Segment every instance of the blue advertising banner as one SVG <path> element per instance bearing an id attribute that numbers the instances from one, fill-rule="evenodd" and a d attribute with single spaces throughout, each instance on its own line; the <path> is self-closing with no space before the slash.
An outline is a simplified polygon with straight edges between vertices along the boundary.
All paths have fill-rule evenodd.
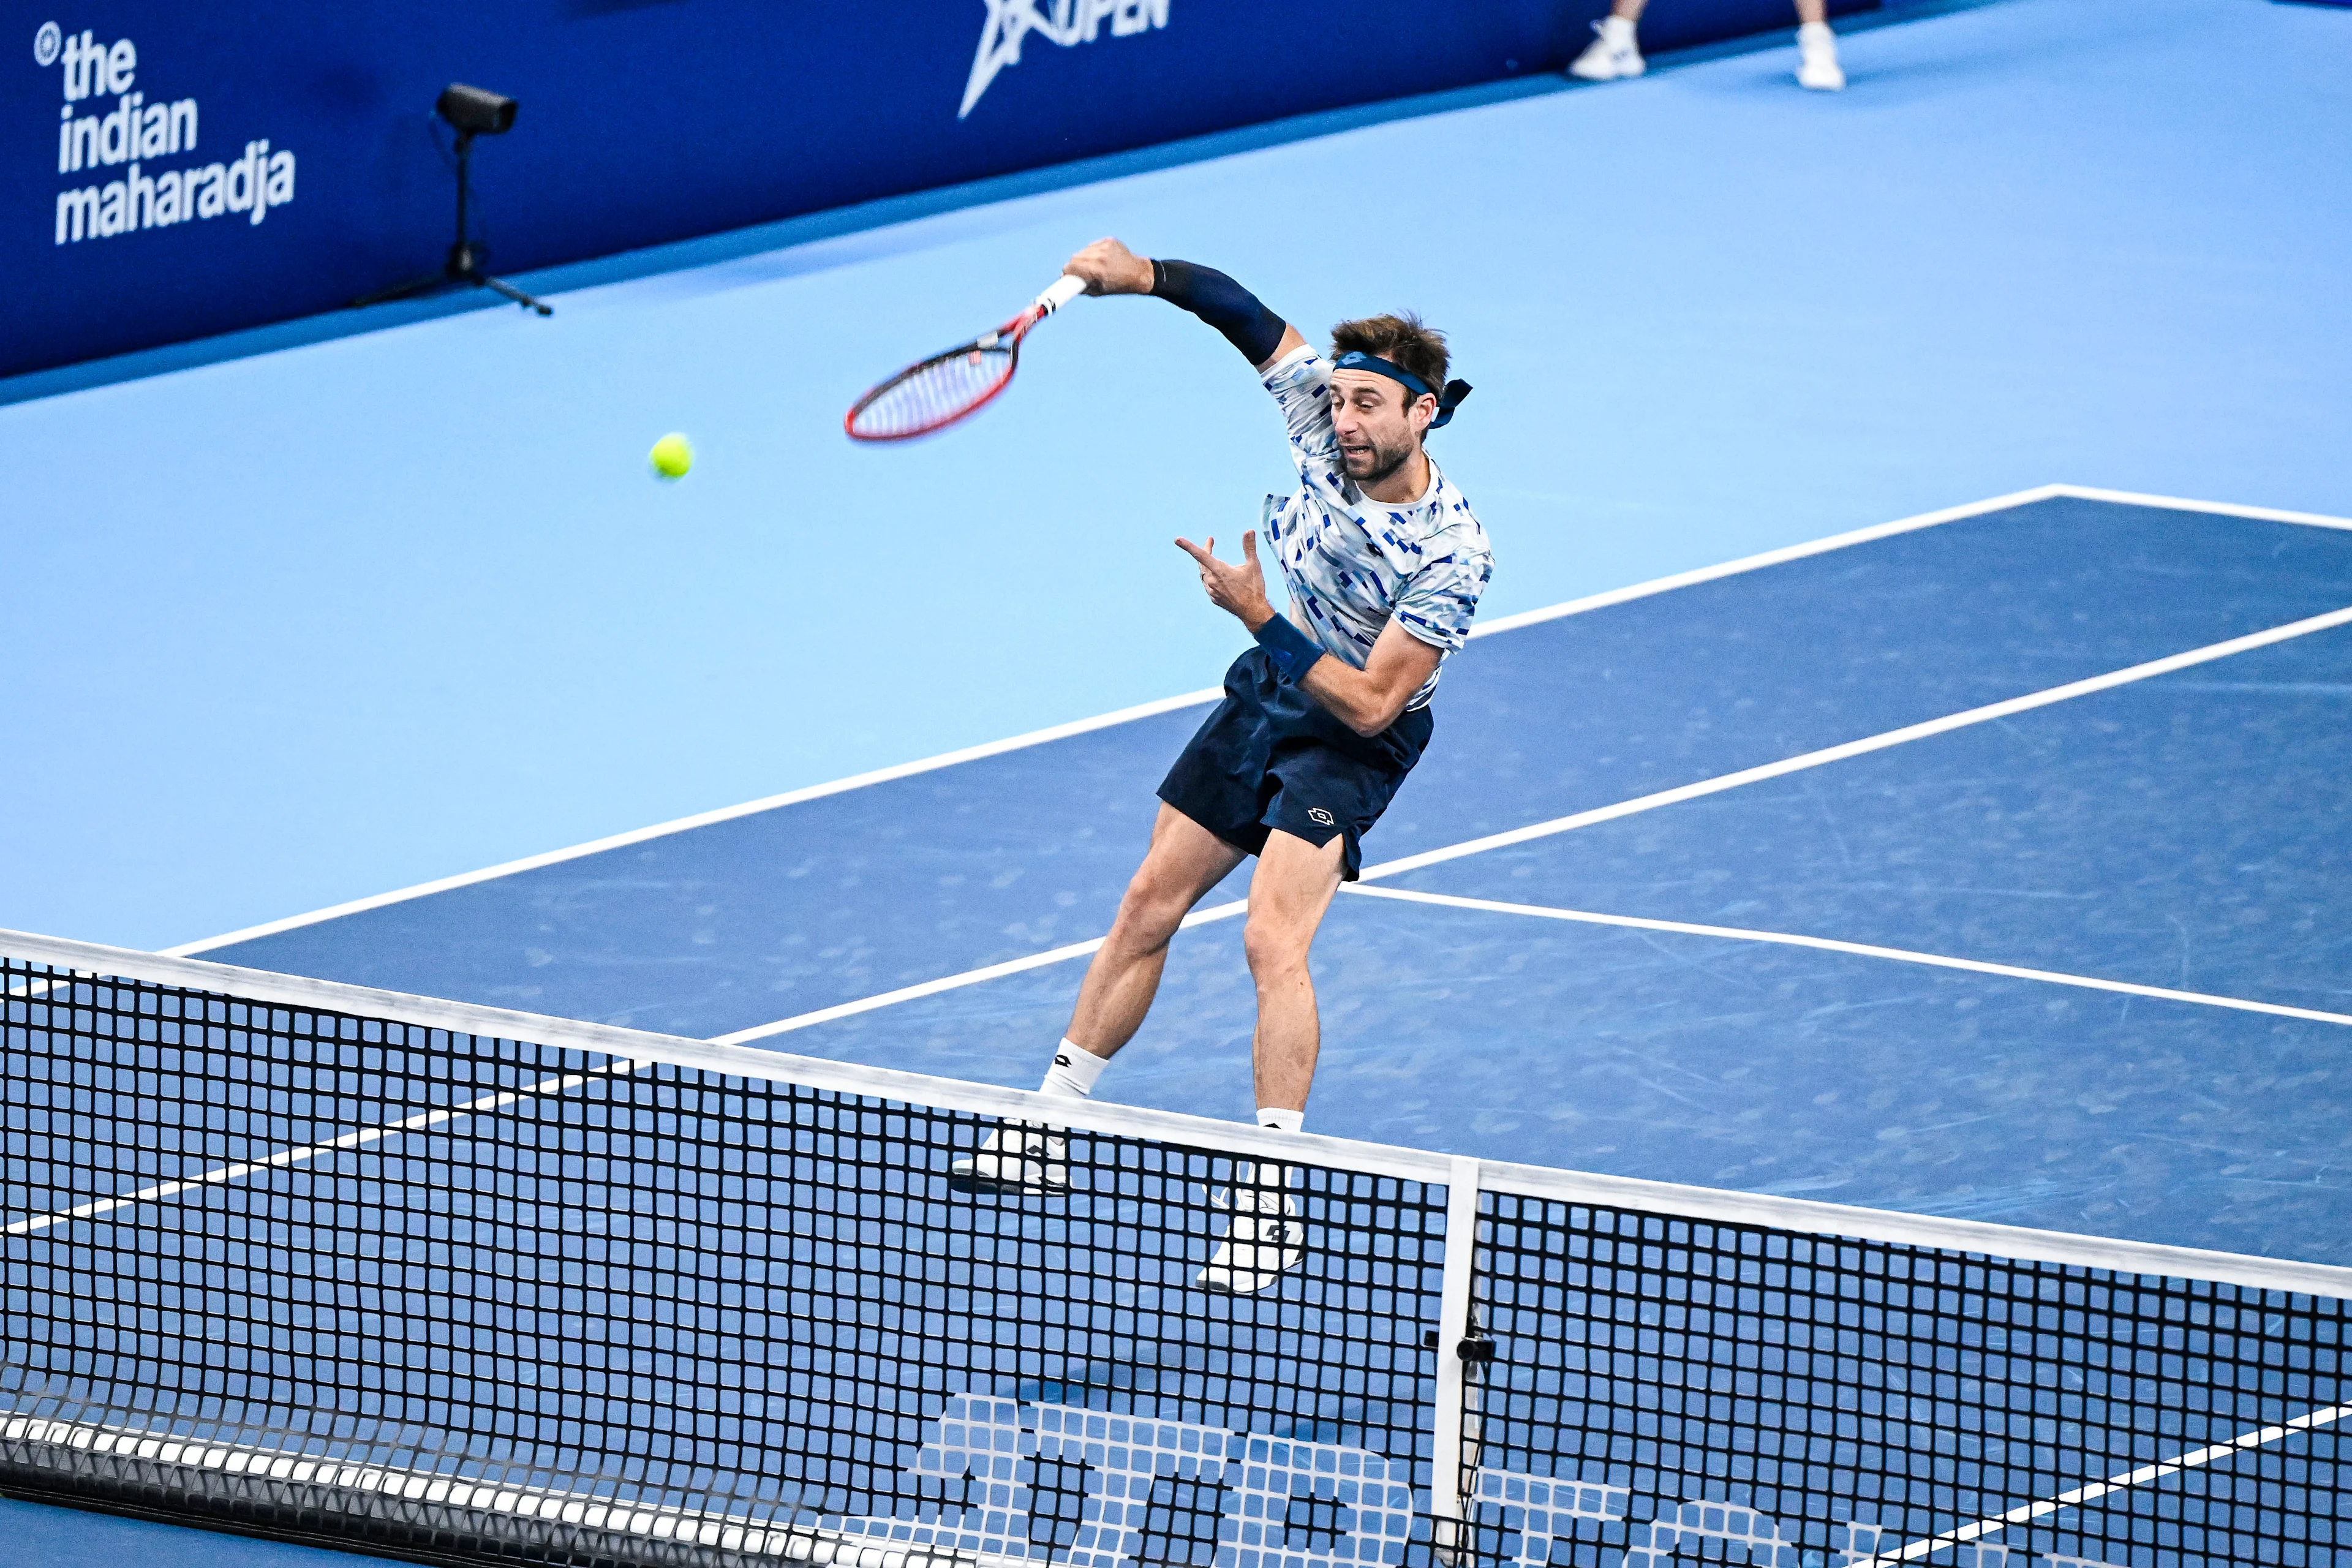
<path id="1" fill-rule="evenodd" d="M 498 269 L 518 271 L 1309 111 L 1557 69 L 1581 46 L 1606 0 L 1492 0 L 1472 5 L 1385 0 L 908 0 L 886 8 L 778 5 L 760 0 L 415 0 L 402 5 L 181 0 L 0 0 L 0 266 L 10 300 L 0 319 L 0 376 L 339 308 L 352 297 L 437 267 L 454 231 L 451 132 L 432 114 L 440 89 L 458 79 L 517 99 L 518 123 L 477 149 L 478 225 Z M 1659 0 L 1643 31 L 1653 50 L 1791 24 L 1788 0 Z"/>

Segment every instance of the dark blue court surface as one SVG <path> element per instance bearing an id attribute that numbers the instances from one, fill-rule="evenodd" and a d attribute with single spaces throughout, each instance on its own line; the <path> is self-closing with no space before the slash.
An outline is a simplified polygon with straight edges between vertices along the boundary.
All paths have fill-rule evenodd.
<path id="1" fill-rule="evenodd" d="M 2352 1261 L 2347 1023 L 2230 1008 L 2230 1000 L 2347 1016 L 2345 822 L 2352 804 L 2352 627 L 2325 628 L 1736 787 L 1385 876 L 1380 864 L 1673 789 L 2264 632 L 2352 605 L 2352 528 L 2055 495 L 1498 630 L 1449 663 L 1431 754 L 1366 847 L 1378 889 L 1820 938 L 2206 995 L 2202 1003 L 1706 934 L 1629 931 L 1516 913 L 1343 896 L 1316 949 L 1328 1037 L 1313 1119 L 1317 1130 L 1497 1158 L 2325 1261 Z M 1191 707 L 725 821 L 210 951 L 220 961 L 707 1037 L 743 1031 L 1099 936 L 1142 847 L 1158 776 L 1205 708 Z M 1066 1018 L 1084 963 L 1075 958 L 771 1036 L 777 1048 L 1028 1087 Z M 1157 1012 L 1100 1092 L 1168 1109 L 1245 1116 L 1251 995 L 1235 921 L 1181 936 Z"/>

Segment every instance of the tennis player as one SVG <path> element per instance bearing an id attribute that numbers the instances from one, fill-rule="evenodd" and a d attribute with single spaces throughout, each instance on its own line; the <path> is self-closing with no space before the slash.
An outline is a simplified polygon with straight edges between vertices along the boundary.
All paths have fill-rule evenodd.
<path id="1" fill-rule="evenodd" d="M 1168 772 L 1150 846 L 1084 981 L 1074 1015 L 1041 1087 L 1044 1093 L 1085 1097 L 1151 1007 L 1172 937 L 1187 912 L 1247 856 L 1256 856 L 1244 942 L 1259 1004 L 1253 1063 L 1260 1125 L 1300 1131 L 1319 1048 L 1319 1026 L 1307 955 L 1339 884 L 1360 874 L 1362 840 L 1428 746 L 1433 721 L 1428 707 L 1444 656 L 1462 647 L 1493 563 L 1483 526 L 1424 450 L 1426 433 L 1445 424 L 1471 388 L 1448 380 L 1445 340 L 1408 313 L 1340 322 L 1327 356 L 1228 276 L 1185 261 L 1148 259 L 1107 238 L 1080 250 L 1065 267 L 1094 294 L 1153 294 L 1218 330 L 1255 368 L 1283 414 L 1299 486 L 1265 501 L 1264 539 L 1288 595 L 1286 614 L 1270 602 L 1255 531 L 1244 533 L 1239 561 L 1220 559 L 1213 540 L 1175 542 L 1194 563 L 1210 602 L 1237 618 L 1255 641 L 1226 671 L 1223 698 Z M 1295 1209 L 1273 1170 L 1229 1195 L 1234 1227 L 1200 1282 L 1245 1294 L 1266 1289 L 1299 1259 Z M 1064 1140 L 1048 1128 L 1009 1124 L 953 1169 L 961 1184 L 999 1191 L 1051 1192 L 1067 1188 Z"/>

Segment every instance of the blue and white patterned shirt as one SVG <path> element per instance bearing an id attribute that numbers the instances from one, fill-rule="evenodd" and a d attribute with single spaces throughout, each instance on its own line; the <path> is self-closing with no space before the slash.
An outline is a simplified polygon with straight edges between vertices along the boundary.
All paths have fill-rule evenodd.
<path id="1" fill-rule="evenodd" d="M 1268 495 L 1263 507 L 1263 531 L 1290 596 L 1289 618 L 1328 653 L 1360 670 L 1391 617 L 1414 637 L 1448 654 L 1464 647 L 1480 595 L 1492 574 L 1492 555 L 1486 532 L 1465 500 L 1431 461 L 1431 485 L 1417 501 L 1391 504 L 1370 500 L 1345 474 L 1330 406 L 1330 365 L 1311 348 L 1301 347 L 1268 369 L 1263 382 L 1283 410 L 1300 487 L 1288 497 Z M 1427 705 L 1440 674 L 1436 670 L 1408 701 L 1408 710 Z"/>

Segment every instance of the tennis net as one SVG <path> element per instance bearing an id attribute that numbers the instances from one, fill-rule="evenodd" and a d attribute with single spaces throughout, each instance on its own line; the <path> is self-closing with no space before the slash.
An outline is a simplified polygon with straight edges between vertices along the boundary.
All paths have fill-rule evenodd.
<path id="1" fill-rule="evenodd" d="M 6 1047 L 0 1489 L 16 1495 L 434 1562 L 531 1561 L 587 1568 L 1032 1563 L 1255 1568 L 1542 1563 L 1660 1568 L 1672 1557 L 1798 1568 L 1917 1561 L 1999 1568 L 2010 1553 L 2126 1568 L 2231 1563 L 2352 1565 L 2352 1519 L 2338 1466 L 2347 1270 L 1599 1177 L 1268 1131 L 0 932 Z"/>

